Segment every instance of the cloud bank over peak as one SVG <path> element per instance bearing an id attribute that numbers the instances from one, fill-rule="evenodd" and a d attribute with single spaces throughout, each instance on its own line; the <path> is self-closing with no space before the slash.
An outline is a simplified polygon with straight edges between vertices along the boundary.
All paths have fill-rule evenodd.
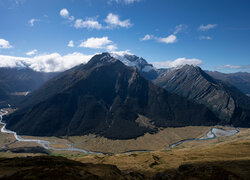
<path id="1" fill-rule="evenodd" d="M 30 68 L 36 71 L 47 72 L 61 72 L 83 63 L 87 63 L 93 56 L 94 55 L 87 55 L 77 52 L 73 52 L 75 53 L 68 54 L 63 56 L 58 53 L 55 53 L 40 55 L 35 56 L 31 58 L 25 57 L 19 57 L 3 55 L 0 55 L 0 67 L 19 68 Z"/>
<path id="2" fill-rule="evenodd" d="M 188 59 L 184 57 L 182 58 L 178 58 L 172 61 L 158 62 L 152 62 L 153 65 L 157 68 L 173 68 L 180 67 L 186 65 L 192 65 L 197 66 L 202 64 L 202 60 L 193 58 L 192 59 Z"/>

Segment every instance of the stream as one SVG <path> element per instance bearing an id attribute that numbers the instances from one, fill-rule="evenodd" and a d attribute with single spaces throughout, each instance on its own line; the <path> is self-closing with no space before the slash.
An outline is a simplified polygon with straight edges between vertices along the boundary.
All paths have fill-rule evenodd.
<path id="1" fill-rule="evenodd" d="M 0 115 L 0 124 L 4 125 L 3 126 L 1 129 L 1 132 L 4 133 L 13 134 L 16 140 L 22 142 L 35 142 L 39 144 L 44 148 L 49 150 L 64 151 L 75 151 L 82 152 L 86 154 L 103 154 L 105 153 L 89 151 L 82 149 L 73 147 L 71 144 L 63 144 L 68 146 L 68 148 L 55 148 L 51 146 L 52 143 L 48 141 L 44 140 L 30 139 L 25 139 L 18 135 L 17 134 L 16 132 L 9 130 L 6 129 L 6 123 L 2 122 L 3 118 L 3 116 L 7 114 L 8 113 L 6 110 L 2 109 L 0 109 L 1 114 Z M 209 140 L 214 139 L 221 136 L 227 137 L 232 136 L 238 133 L 240 133 L 239 132 L 238 128 L 237 128 L 230 130 L 226 130 L 218 128 L 211 128 L 207 134 L 200 138 L 186 139 L 182 140 L 168 146 L 169 149 L 173 148 L 185 142 L 192 141 L 196 141 Z M 127 151 L 123 153 L 143 152 L 150 152 L 152 151 L 142 150 L 130 150 L 132 151 Z"/>
<path id="2" fill-rule="evenodd" d="M 211 128 L 208 133 L 200 138 L 185 139 L 173 144 L 169 145 L 168 149 L 169 148 L 173 148 L 185 142 L 192 141 L 196 141 L 209 140 L 214 139 L 221 136 L 227 137 L 232 136 L 238 133 L 239 133 L 239 132 L 238 128 L 237 128 L 230 130 L 226 130 L 219 128 Z"/>
<path id="3" fill-rule="evenodd" d="M 18 135 L 17 134 L 16 132 L 9 130 L 6 129 L 6 123 L 2 122 L 3 118 L 3 116 L 7 114 L 8 112 L 2 109 L 0 111 L 2 112 L 0 116 L 0 124 L 4 125 L 3 126 L 1 129 L 1 132 L 4 133 L 13 134 L 16 140 L 22 142 L 35 142 L 39 144 L 44 148 L 49 150 L 66 151 L 75 151 L 82 152 L 86 154 L 101 154 L 103 153 L 89 151 L 82 149 L 78 148 L 74 148 L 71 144 L 64 144 L 68 146 L 68 148 L 57 148 L 51 147 L 51 142 L 43 140 L 29 139 L 25 139 Z"/>

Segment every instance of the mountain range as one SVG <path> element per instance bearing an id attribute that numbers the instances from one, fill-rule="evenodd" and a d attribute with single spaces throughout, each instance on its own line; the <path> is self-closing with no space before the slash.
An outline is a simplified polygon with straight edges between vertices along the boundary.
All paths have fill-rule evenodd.
<path id="1" fill-rule="evenodd" d="M 58 74 L 59 73 L 54 73 L 38 72 L 28 68 L 0 68 L 0 107 L 5 107 L 7 103 L 8 104 L 17 104 L 23 97 L 19 95 L 19 96 L 16 95 L 20 94 L 24 94 L 24 95 L 37 89 L 40 87 L 47 81 Z"/>
<path id="2" fill-rule="evenodd" d="M 64 72 L 47 81 L 44 85 L 34 91 L 23 100 L 19 104 L 20 109 L 6 118 L 7 128 L 15 131 L 21 135 L 46 136 L 62 136 L 83 135 L 91 133 L 113 139 L 126 139 L 135 138 L 146 133 L 153 133 L 158 132 L 159 128 L 198 125 L 215 125 L 217 124 L 250 127 L 250 122 L 249 97 L 227 82 L 223 82 L 212 77 L 198 67 L 188 65 L 173 69 L 163 69 L 159 70 L 155 68 L 145 60 L 134 55 L 127 54 L 122 56 L 117 54 L 103 53 L 94 56 L 87 64 L 82 64 Z"/>
<path id="3" fill-rule="evenodd" d="M 244 93 L 250 95 L 250 73 L 245 72 L 229 73 L 230 74 L 223 73 L 216 71 L 204 71 L 211 76 L 216 79 L 218 79 L 222 81 L 227 82 L 233 85 L 243 92 Z"/>
<path id="4" fill-rule="evenodd" d="M 31 101 L 27 106 L 12 114 L 6 119 L 7 123 L 7 128 L 14 130 L 19 134 L 23 134 L 37 136 L 63 136 L 82 135 L 91 133 L 113 139 L 124 139 L 135 138 L 144 134 L 157 132 L 159 127 L 198 125 L 214 125 L 220 121 L 209 109 L 204 106 L 187 100 L 183 97 L 170 93 L 142 77 L 135 67 L 129 67 L 107 53 L 94 56 L 86 65 L 81 65 L 69 70 L 49 81 L 42 87 L 29 96 L 27 101 L 36 99 L 36 101 Z"/>

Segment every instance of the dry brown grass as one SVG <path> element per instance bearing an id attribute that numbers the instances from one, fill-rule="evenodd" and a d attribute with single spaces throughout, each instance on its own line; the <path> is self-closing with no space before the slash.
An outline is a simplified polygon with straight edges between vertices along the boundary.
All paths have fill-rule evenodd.
<path id="1" fill-rule="evenodd" d="M 187 142 L 180 146 L 170 150 L 150 152 L 151 153 L 142 153 L 120 154 L 105 156 L 106 155 L 93 156 L 79 157 L 74 159 L 83 162 L 100 163 L 109 164 L 113 164 L 122 170 L 131 171 L 136 171 L 141 172 L 150 176 L 158 172 L 162 172 L 167 170 L 170 172 L 174 172 L 180 165 L 185 164 L 209 164 L 213 163 L 222 167 L 236 174 L 239 174 L 242 178 L 250 177 L 249 169 L 250 163 L 250 129 L 241 129 L 240 133 L 234 136 L 222 139 L 220 138 L 214 140 L 191 142 Z M 243 165 L 241 166 L 240 163 L 246 164 L 249 166 Z"/>
<path id="2" fill-rule="evenodd" d="M 93 135 L 81 136 L 73 136 L 69 137 L 69 140 L 74 143 L 74 147 L 81 148 L 85 149 L 85 150 L 102 152 L 109 153 L 119 153 L 128 151 L 133 150 L 149 150 L 153 151 L 158 150 L 162 150 L 166 149 L 169 145 L 184 139 L 187 139 L 200 137 L 208 132 L 211 127 L 201 126 L 200 127 L 194 126 L 187 126 L 189 127 L 173 128 L 168 128 L 161 130 L 155 134 L 148 134 L 148 133 L 143 136 L 139 137 L 135 139 L 125 140 L 112 140 L 102 137 L 97 137 Z"/>
<path id="3" fill-rule="evenodd" d="M 192 126 L 187 127 L 175 128 L 168 128 L 161 130 L 155 134 L 146 134 L 142 136 L 135 139 L 125 140 L 111 140 L 103 137 L 99 137 L 94 135 L 78 136 L 73 136 L 61 138 L 55 137 L 42 137 L 26 136 L 22 136 L 22 138 L 27 139 L 37 139 L 49 141 L 53 144 L 50 145 L 55 148 L 67 148 L 68 146 L 64 144 L 71 144 L 75 147 L 84 149 L 90 151 L 94 151 L 108 153 L 119 153 L 128 151 L 133 150 L 148 150 L 152 151 L 159 150 L 163 150 L 167 148 L 171 144 L 179 141 L 183 139 L 195 138 L 200 137 L 207 133 L 211 127 L 201 126 L 202 127 Z M 39 144 L 31 142 L 15 142 L 15 138 L 14 138 L 13 134 L 0 133 L 0 146 L 4 146 L 7 143 L 12 143 L 10 147 L 31 146 L 39 146 Z"/>

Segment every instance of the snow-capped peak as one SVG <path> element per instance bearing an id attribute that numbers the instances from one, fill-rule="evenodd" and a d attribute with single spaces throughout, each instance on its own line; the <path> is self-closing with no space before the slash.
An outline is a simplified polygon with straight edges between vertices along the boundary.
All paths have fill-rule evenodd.
<path id="1" fill-rule="evenodd" d="M 147 61 L 141 57 L 138 57 L 134 55 L 127 51 L 124 51 L 120 52 L 114 52 L 110 53 L 112 57 L 113 57 L 119 60 L 124 64 L 127 66 L 129 66 L 136 67 L 139 71 L 148 72 L 153 71 L 151 70 L 156 70 L 151 64 L 147 63 Z"/>

